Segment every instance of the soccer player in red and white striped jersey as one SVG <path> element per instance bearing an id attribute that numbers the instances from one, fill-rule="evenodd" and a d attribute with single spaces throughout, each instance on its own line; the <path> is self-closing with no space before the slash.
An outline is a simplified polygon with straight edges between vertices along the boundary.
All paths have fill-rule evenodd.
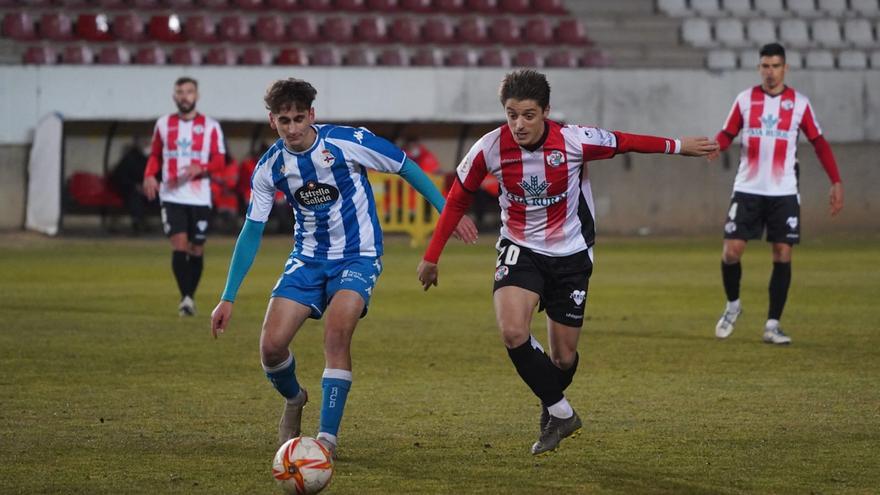
<path id="1" fill-rule="evenodd" d="M 428 249 L 418 269 L 419 278 L 425 290 L 437 283 L 439 258 L 444 245 L 469 206 L 484 177 L 490 173 L 499 180 L 502 225 L 497 248 L 499 252 L 494 279 L 494 306 L 502 340 L 518 373 L 540 400 L 542 407 L 539 439 L 531 448 L 535 455 L 556 449 L 562 438 L 575 434 L 581 428 L 581 421 L 565 397 L 564 390 L 571 383 L 578 364 L 577 345 L 583 320 L 593 256 L 594 230 L 594 207 L 587 167 L 589 161 L 607 159 L 624 152 L 660 153 L 704 156 L 717 149 L 717 144 L 704 137 L 673 139 L 607 131 L 602 128 L 562 124 L 549 120 L 550 87 L 545 76 L 533 70 L 518 70 L 505 76 L 500 92 L 500 99 L 507 116 L 507 123 L 479 139 L 457 168 L 457 179 L 452 187 Z M 549 356 L 530 332 L 530 322 L 534 308 L 547 311 Z"/>
<path id="2" fill-rule="evenodd" d="M 202 273 L 204 246 L 209 227 L 211 205 L 210 173 L 223 173 L 225 166 L 225 148 L 222 130 L 217 121 L 196 111 L 198 96 L 198 82 L 192 78 L 182 77 L 175 82 L 173 98 L 179 112 L 160 117 L 155 125 L 150 155 L 144 174 L 144 194 L 151 200 L 158 194 L 160 199 L 163 228 L 172 245 L 172 267 L 181 295 L 178 311 L 181 316 L 193 316 L 195 312 L 194 295 Z M 161 173 L 161 184 L 157 177 Z"/>
<path id="3" fill-rule="evenodd" d="M 797 140 L 801 132 L 811 142 L 832 184 L 830 194 L 830 209 L 833 217 L 843 208 L 843 188 L 834 155 L 823 135 L 808 97 L 784 84 L 787 68 L 784 48 L 776 42 L 761 47 L 759 68 L 763 83 L 739 93 L 721 131 L 717 136 L 721 151 L 726 150 L 738 133 L 743 132 L 741 158 L 726 222 L 722 260 L 722 278 L 728 302 L 724 312 L 716 325 L 716 337 L 724 339 L 730 336 L 741 310 L 739 295 L 742 269 L 740 261 L 748 240 L 760 238 L 766 228 L 766 240 L 772 244 L 773 269 L 769 287 L 769 308 L 762 341 L 772 344 L 789 344 L 792 340 L 778 327 L 791 281 L 792 246 L 800 241 L 800 216 L 798 182 Z M 713 153 L 708 159 L 715 159 L 719 153 Z"/>

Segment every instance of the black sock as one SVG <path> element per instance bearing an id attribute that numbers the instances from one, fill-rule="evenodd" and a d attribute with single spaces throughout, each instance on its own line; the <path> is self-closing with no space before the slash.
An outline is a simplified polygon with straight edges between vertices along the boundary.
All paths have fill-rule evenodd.
<path id="1" fill-rule="evenodd" d="M 191 291 L 189 295 L 194 296 L 198 286 L 203 269 L 203 256 L 199 256 L 189 255 L 189 264 L 191 281 L 189 286 Z"/>
<path id="2" fill-rule="evenodd" d="M 739 299 L 740 295 L 740 282 L 742 271 L 740 261 L 732 264 L 726 264 L 722 261 L 721 267 L 723 283 L 728 302 L 729 301 L 735 301 Z"/>
<path id="3" fill-rule="evenodd" d="M 178 286 L 182 298 L 191 295 L 191 279 L 190 266 L 187 257 L 187 252 L 183 251 L 173 251 L 172 256 L 172 267 Z"/>
<path id="4" fill-rule="evenodd" d="M 545 353 L 532 347 L 531 338 L 516 348 L 507 350 L 510 358 L 519 374 L 523 380 L 540 400 L 545 407 L 551 406 L 564 398 L 561 387 L 557 378 L 559 370 Z"/>
<path id="5" fill-rule="evenodd" d="M 791 280 L 791 263 L 774 262 L 774 264 L 769 286 L 769 302 L 768 319 L 780 320 L 787 297 L 787 295 Z"/>
<path id="6" fill-rule="evenodd" d="M 576 352 L 574 361 L 570 368 L 563 370 L 559 369 L 559 382 L 561 387 L 563 391 L 572 383 L 574 375 L 575 375 L 579 361 L 579 353 Z"/>

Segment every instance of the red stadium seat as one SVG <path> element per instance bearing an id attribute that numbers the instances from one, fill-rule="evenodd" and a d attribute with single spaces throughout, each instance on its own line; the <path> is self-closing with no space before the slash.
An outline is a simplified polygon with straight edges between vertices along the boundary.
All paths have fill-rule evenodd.
<path id="1" fill-rule="evenodd" d="M 264 16 L 257 19 L 255 27 L 255 33 L 258 40 L 273 43 L 280 43 L 286 41 L 287 38 L 286 27 L 282 19 L 278 16 Z"/>
<path id="2" fill-rule="evenodd" d="M 94 62 L 94 53 L 88 45 L 77 44 L 77 45 L 66 45 L 61 55 L 61 63 L 66 64 L 78 65 L 91 64 Z"/>
<path id="3" fill-rule="evenodd" d="M 335 10 L 349 11 L 360 12 L 366 10 L 366 0 L 336 0 L 335 5 Z"/>
<path id="4" fill-rule="evenodd" d="M 123 208 L 123 201 L 121 197 L 111 184 L 108 178 L 91 173 L 83 172 L 74 172 L 67 180 L 67 189 L 72 200 L 80 206 Z"/>
<path id="5" fill-rule="evenodd" d="M 477 65 L 478 61 L 477 55 L 472 49 L 456 48 L 449 51 L 445 61 L 445 65 L 449 66 L 472 67 Z"/>
<path id="6" fill-rule="evenodd" d="M 57 55 L 54 49 L 48 46 L 29 46 L 22 55 L 22 61 L 24 64 L 35 65 L 44 65 L 55 64 L 57 60 Z"/>
<path id="7" fill-rule="evenodd" d="M 184 41 L 183 27 L 179 17 L 173 14 L 171 15 L 163 15 L 153 16 L 150 20 L 148 30 L 151 38 L 158 41 L 173 43 Z"/>
<path id="8" fill-rule="evenodd" d="M 569 50 L 563 50 L 550 53 L 545 58 L 545 67 L 564 68 L 577 68 L 579 65 L 579 61 L 577 56 Z"/>
<path id="9" fill-rule="evenodd" d="M 206 43 L 212 43 L 216 41 L 216 25 L 212 17 L 195 14 L 188 16 L 185 20 L 183 30 L 183 34 L 185 38 L 191 41 Z"/>
<path id="10" fill-rule="evenodd" d="M 263 9 L 263 0 L 232 0 L 234 6 L 246 10 L 259 10 Z"/>
<path id="11" fill-rule="evenodd" d="M 383 66 L 409 66 L 409 60 L 406 51 L 399 47 L 390 47 L 381 51 L 378 58 L 378 65 Z"/>
<path id="12" fill-rule="evenodd" d="M 221 11 L 229 9 L 229 0 L 197 0 L 200 7 L 207 11 Z"/>
<path id="13" fill-rule="evenodd" d="M 39 31 L 42 38 L 54 41 L 67 41 L 73 38 L 72 20 L 65 13 L 44 13 L 41 17 L 39 27 Z"/>
<path id="14" fill-rule="evenodd" d="M 356 39 L 361 42 L 374 43 L 384 43 L 388 41 L 387 29 L 385 19 L 382 17 L 367 16 L 359 19 L 355 27 Z"/>
<path id="15" fill-rule="evenodd" d="M 2 23 L 2 35 L 17 41 L 27 41 L 36 39 L 36 35 L 35 24 L 30 15 L 25 12 L 9 12 L 4 17 Z"/>
<path id="16" fill-rule="evenodd" d="M 561 43 L 581 45 L 588 44 L 589 40 L 585 33 L 583 26 L 578 19 L 566 18 L 559 21 L 559 23 L 556 28 L 556 40 Z"/>
<path id="17" fill-rule="evenodd" d="M 110 33 L 108 18 L 103 14 L 80 14 L 77 19 L 75 26 L 75 31 L 78 37 L 90 41 L 109 41 L 113 39 Z"/>
<path id="18" fill-rule="evenodd" d="M 413 66 L 440 66 L 444 65 L 444 59 L 445 55 L 442 49 L 435 48 L 420 48 L 415 52 L 411 58 L 410 63 Z"/>
<path id="19" fill-rule="evenodd" d="M 328 42 L 339 43 L 348 43 L 354 41 L 354 31 L 353 26 L 348 17 L 340 17 L 329 17 L 325 19 L 321 27 L 321 34 L 323 39 Z"/>
<path id="20" fill-rule="evenodd" d="M 52 0 L 19 0 L 19 5 L 23 7 L 29 8 L 42 7 L 48 7 L 52 5 Z"/>
<path id="21" fill-rule="evenodd" d="M 251 33 L 250 26 L 244 18 L 238 15 L 229 15 L 222 18 L 218 26 L 218 36 L 221 40 L 239 43 L 251 41 Z"/>
<path id="22" fill-rule="evenodd" d="M 407 10 L 420 13 L 429 13 L 433 12 L 432 0 L 399 0 L 398 4 L 400 9 Z"/>
<path id="23" fill-rule="evenodd" d="M 320 38 L 320 33 L 318 23 L 315 16 L 307 15 L 301 16 L 295 16 L 291 18 L 288 24 L 288 29 L 289 37 L 292 41 L 306 43 L 318 42 Z"/>
<path id="24" fill-rule="evenodd" d="M 393 19 L 389 33 L 390 36 L 393 41 L 404 44 L 412 44 L 421 42 L 421 31 L 417 20 L 409 17 L 398 17 Z"/>
<path id="25" fill-rule="evenodd" d="M 471 44 L 483 44 L 489 41 L 487 25 L 483 17 L 468 17 L 461 20 L 458 25 L 457 32 L 457 38 L 459 42 L 463 42 Z"/>
<path id="26" fill-rule="evenodd" d="M 611 65 L 611 62 L 607 54 L 598 50 L 589 50 L 582 55 L 579 60 L 581 67 L 606 67 Z"/>
<path id="27" fill-rule="evenodd" d="M 57 0 L 57 4 L 63 7 L 79 7 L 91 3 L 91 0 Z M 13 1 L 11 0 L 0 0 L 0 6 L 12 5 Z"/>
<path id="28" fill-rule="evenodd" d="M 241 65 L 272 65 L 273 57 L 271 51 L 264 47 L 255 47 L 251 46 L 244 49 L 242 53 L 241 60 Z"/>
<path id="29" fill-rule="evenodd" d="M 565 8 L 562 0 L 532 0 L 532 6 L 533 10 L 540 13 L 555 14 L 560 15 L 567 14 L 567 10 Z"/>
<path id="30" fill-rule="evenodd" d="M 510 13 L 521 14 L 528 14 L 532 13 L 532 9 L 531 0 L 499 0 L 499 7 L 501 11 Z"/>
<path id="31" fill-rule="evenodd" d="M 208 65 L 236 65 L 238 61 L 238 57 L 236 53 L 232 48 L 225 46 L 218 46 L 210 49 L 204 59 L 204 63 Z"/>
<path id="32" fill-rule="evenodd" d="M 436 11 L 440 12 L 451 13 L 461 13 L 465 11 L 465 0 L 433 0 L 433 7 Z"/>
<path id="33" fill-rule="evenodd" d="M 308 60 L 306 55 L 301 48 L 293 47 L 289 47 L 281 50 L 278 56 L 276 64 L 281 65 L 308 65 Z"/>
<path id="34" fill-rule="evenodd" d="M 372 11 L 385 12 L 395 12 L 399 10 L 398 4 L 398 0 L 366 0 L 368 10 Z"/>
<path id="35" fill-rule="evenodd" d="M 510 55 L 506 50 L 494 48 L 490 48 L 483 51 L 478 60 L 480 66 L 495 67 L 511 67 L 511 60 Z"/>
<path id="36" fill-rule="evenodd" d="M 300 0 L 301 7 L 306 10 L 323 11 L 328 11 L 333 10 L 333 6 L 331 0 Z"/>
<path id="37" fill-rule="evenodd" d="M 267 7 L 271 9 L 277 10 L 288 11 L 300 11 L 303 7 L 300 0 L 266 0 Z"/>
<path id="38" fill-rule="evenodd" d="M 98 54 L 96 63 L 101 64 L 113 65 L 120 64 L 128 64 L 130 61 L 130 52 L 124 47 L 116 45 L 117 46 L 106 46 L 101 49 Z"/>
<path id="39" fill-rule="evenodd" d="M 315 47 L 312 51 L 310 59 L 313 66 L 337 66 L 342 65 L 342 57 L 339 49 L 334 46 L 323 45 Z"/>
<path id="40" fill-rule="evenodd" d="M 128 42 L 138 42 L 145 39 L 145 28 L 143 19 L 135 13 L 130 12 L 117 15 L 113 20 L 111 29 L 112 33 L 116 39 Z"/>
<path id="41" fill-rule="evenodd" d="M 201 51 L 193 47 L 186 47 L 180 46 L 173 49 L 170 58 L 170 63 L 176 65 L 201 65 L 203 57 Z"/>
<path id="42" fill-rule="evenodd" d="M 145 47 L 141 47 L 135 54 L 133 63 L 143 65 L 164 65 L 166 62 L 166 54 L 162 49 L 156 46 L 149 46 Z"/>
<path id="43" fill-rule="evenodd" d="M 552 26 L 546 18 L 542 17 L 533 17 L 526 21 L 524 28 L 525 38 L 527 42 L 537 44 L 550 44 L 554 43 L 554 35 Z"/>
<path id="44" fill-rule="evenodd" d="M 368 48 L 357 46 L 349 49 L 343 57 L 343 64 L 347 66 L 372 66 L 376 65 L 376 55 L 374 51 Z"/>
<path id="45" fill-rule="evenodd" d="M 512 17 L 497 17 L 492 20 L 489 30 L 490 37 L 493 42 L 505 45 L 518 44 L 522 42 L 520 25 L 516 19 Z"/>
<path id="46" fill-rule="evenodd" d="M 517 67 L 534 68 L 541 68 L 544 64 L 544 60 L 534 51 L 527 48 L 516 53 L 512 61 L 513 66 Z"/>
<path id="47" fill-rule="evenodd" d="M 441 44 L 452 43 L 455 39 L 455 34 L 453 25 L 449 19 L 445 17 L 435 17 L 428 17 L 422 28 L 422 36 L 424 40 L 429 43 L 434 43 Z"/>
<path id="48" fill-rule="evenodd" d="M 466 7 L 468 11 L 481 13 L 486 14 L 497 13 L 497 0 L 466 0 Z"/>

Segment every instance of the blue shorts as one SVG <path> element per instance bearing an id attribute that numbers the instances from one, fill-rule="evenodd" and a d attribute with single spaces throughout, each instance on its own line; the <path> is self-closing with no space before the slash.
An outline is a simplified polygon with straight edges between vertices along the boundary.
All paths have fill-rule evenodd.
<path id="1" fill-rule="evenodd" d="M 333 296 L 338 290 L 347 289 L 357 292 L 364 299 L 365 305 L 361 317 L 366 315 L 372 291 L 382 270 L 381 260 L 376 257 L 361 257 L 338 260 L 317 260 L 292 254 L 285 264 L 284 270 L 270 296 L 286 298 L 312 308 L 311 318 L 320 319 Z"/>

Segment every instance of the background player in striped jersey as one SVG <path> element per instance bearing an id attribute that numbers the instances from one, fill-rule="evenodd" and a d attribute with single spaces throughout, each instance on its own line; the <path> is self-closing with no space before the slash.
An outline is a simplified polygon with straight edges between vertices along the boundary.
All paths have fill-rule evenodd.
<path id="1" fill-rule="evenodd" d="M 485 135 L 477 141 L 457 169 L 457 178 L 447 197 L 448 205 L 440 217 L 434 236 L 418 269 L 419 279 L 426 291 L 438 281 L 438 258 L 447 240 L 467 208 L 485 176 L 490 173 L 498 179 L 501 189 L 502 226 L 497 246 L 499 252 L 494 279 L 494 307 L 502 340 L 518 373 L 541 402 L 540 435 L 530 451 L 535 455 L 556 449 L 562 439 L 575 433 L 581 428 L 581 420 L 565 397 L 564 391 L 573 379 L 578 363 L 577 345 L 584 316 L 589 280 L 593 267 L 594 207 L 587 167 L 587 161 L 606 159 L 628 151 L 703 156 L 717 149 L 717 144 L 704 137 L 673 139 L 608 131 L 600 128 L 561 124 L 548 119 L 550 108 L 550 87 L 544 75 L 532 70 L 519 70 L 506 75 L 500 89 L 500 99 L 507 116 L 507 124 Z M 547 312 L 549 357 L 530 333 L 530 322 L 536 306 Z"/>
<path id="2" fill-rule="evenodd" d="M 762 83 L 739 93 L 722 130 L 716 135 L 721 149 L 708 157 L 712 160 L 728 147 L 743 128 L 741 158 L 726 222 L 721 266 L 723 283 L 728 302 L 715 330 L 717 339 L 729 338 L 742 309 L 740 300 L 741 259 L 749 239 L 760 239 L 766 227 L 766 241 L 772 243 L 773 268 L 769 286 L 769 308 L 763 335 L 763 342 L 774 344 L 788 344 L 792 341 L 781 329 L 779 323 L 786 300 L 791 278 L 792 247 L 800 241 L 800 215 L 798 185 L 799 172 L 796 151 L 798 137 L 801 131 L 811 143 L 832 184 L 830 192 L 830 212 L 833 217 L 843 208 L 843 188 L 835 159 L 830 146 L 824 138 L 808 98 L 784 83 L 787 67 L 784 48 L 778 42 L 761 47 L 759 65 Z"/>
<path id="3" fill-rule="evenodd" d="M 155 124 L 150 156 L 144 173 L 143 190 L 148 199 L 152 200 L 159 194 L 163 228 L 172 245 L 172 268 L 181 296 L 178 311 L 181 316 L 193 316 L 195 312 L 194 296 L 203 270 L 204 246 L 209 228 L 211 206 L 210 173 L 222 171 L 225 166 L 225 148 L 222 130 L 217 121 L 196 111 L 196 104 L 199 96 L 197 80 L 183 76 L 175 82 L 173 98 L 179 112 L 160 117 Z M 161 171 L 161 184 L 157 177 Z"/>
<path id="4" fill-rule="evenodd" d="M 318 440 L 335 453 L 338 433 L 347 396 L 352 383 L 351 340 L 358 320 L 366 314 L 372 291 L 382 270 L 383 242 L 373 195 L 367 176 L 367 169 L 399 174 L 440 211 L 445 201 L 431 181 L 398 147 L 364 129 L 333 125 L 316 125 L 313 102 L 317 92 L 308 82 L 296 79 L 275 81 L 266 93 L 265 100 L 271 126 L 281 138 L 260 158 L 252 176 L 252 195 L 246 218 L 232 256 L 225 290 L 212 315 L 212 332 L 215 337 L 228 325 L 237 291 L 255 257 L 276 190 L 283 192 L 295 215 L 294 248 L 272 293 L 263 325 L 260 342 L 262 364 L 269 380 L 286 401 L 279 426 L 279 443 L 301 434 L 301 412 L 309 397 L 296 379 L 294 358 L 288 347 L 306 318 L 320 319 L 325 313 L 323 393 Z M 468 218 L 458 225 L 456 232 L 467 242 L 475 242 L 477 233 L 474 224 Z"/>

